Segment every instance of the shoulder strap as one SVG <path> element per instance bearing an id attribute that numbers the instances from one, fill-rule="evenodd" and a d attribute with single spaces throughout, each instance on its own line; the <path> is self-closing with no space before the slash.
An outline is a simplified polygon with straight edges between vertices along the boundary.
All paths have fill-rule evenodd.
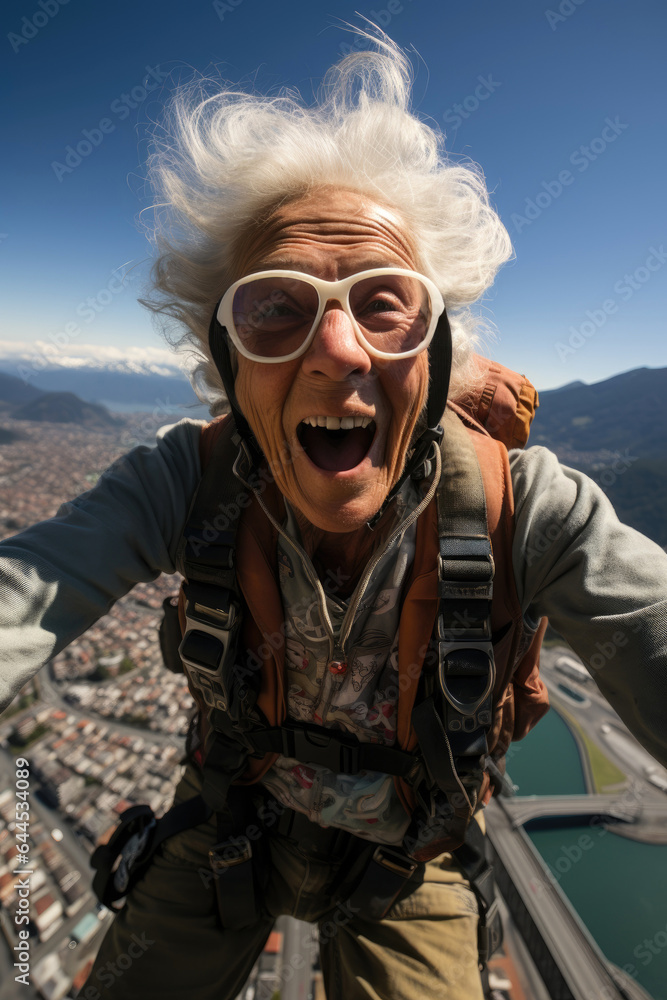
<path id="1" fill-rule="evenodd" d="M 240 441 L 233 420 L 227 416 L 204 427 L 200 441 L 202 475 L 177 554 L 177 564 L 185 579 L 182 589 L 185 598 L 183 636 L 179 650 L 193 696 L 208 718 L 203 795 L 209 805 L 218 811 L 225 807 L 227 789 L 234 778 L 243 771 L 248 750 L 235 740 L 224 736 L 236 722 L 250 713 L 255 693 L 239 674 L 235 663 L 242 619 L 242 603 L 238 592 L 235 563 L 236 539 L 244 494 L 231 471 Z"/>
<path id="2" fill-rule="evenodd" d="M 421 861 L 461 842 L 476 805 L 483 778 L 485 757 L 488 751 L 487 736 L 492 720 L 492 697 L 495 675 L 491 637 L 491 605 L 494 565 L 487 523 L 484 487 L 475 449 L 459 417 L 449 408 L 444 415 L 443 468 L 437 495 L 439 550 L 439 607 L 436 632 L 437 668 L 426 672 L 423 681 L 424 696 L 413 709 L 412 722 L 432 785 L 417 789 L 417 798 L 436 822 L 431 832 L 420 816 L 421 829 L 408 831 L 411 854 Z M 437 792 L 444 794 L 443 813 L 437 815 Z"/>
<path id="3" fill-rule="evenodd" d="M 177 566 L 187 581 L 220 584 L 235 589 L 234 552 L 240 509 L 238 504 L 239 484 L 231 472 L 240 441 L 233 421 L 228 415 L 205 426 L 200 437 L 200 455 L 202 475 L 177 552 Z"/>

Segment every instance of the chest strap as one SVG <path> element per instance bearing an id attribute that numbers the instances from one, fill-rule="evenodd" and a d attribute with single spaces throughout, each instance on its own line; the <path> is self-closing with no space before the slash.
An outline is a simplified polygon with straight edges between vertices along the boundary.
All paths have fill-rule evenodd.
<path id="1" fill-rule="evenodd" d="M 287 720 L 283 725 L 249 732 L 246 739 L 258 757 L 268 753 L 278 753 L 285 757 L 305 763 L 323 766 L 338 774 L 355 775 L 362 771 L 375 771 L 408 779 L 415 774 L 419 767 L 419 760 L 414 753 L 379 744 L 362 742 L 351 734 L 317 725 Z"/>

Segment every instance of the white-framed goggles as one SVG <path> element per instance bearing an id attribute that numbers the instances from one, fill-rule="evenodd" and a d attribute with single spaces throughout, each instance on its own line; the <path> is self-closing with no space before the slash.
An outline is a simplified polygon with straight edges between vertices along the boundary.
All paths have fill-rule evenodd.
<path id="1" fill-rule="evenodd" d="M 250 360 L 267 363 L 282 363 L 299 357 L 307 350 L 313 339 L 327 304 L 332 301 L 338 302 L 350 320 L 359 344 L 373 357 L 390 360 L 406 359 L 415 356 L 428 347 L 445 306 L 441 293 L 431 280 L 417 272 L 401 268 L 384 267 L 361 271 L 339 281 L 328 281 L 294 270 L 267 270 L 247 275 L 237 281 L 225 292 L 217 310 L 217 320 L 227 331 L 238 352 Z"/>

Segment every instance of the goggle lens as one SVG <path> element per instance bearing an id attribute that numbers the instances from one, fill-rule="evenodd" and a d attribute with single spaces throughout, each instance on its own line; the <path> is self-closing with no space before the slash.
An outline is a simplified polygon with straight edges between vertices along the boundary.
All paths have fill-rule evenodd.
<path id="1" fill-rule="evenodd" d="M 232 313 L 236 334 L 248 353 L 261 357 L 279 357 L 289 355 L 303 344 L 311 330 L 318 309 L 319 299 L 316 289 L 306 282 L 299 279 L 280 277 L 265 277 L 249 281 L 238 288 L 233 298 Z"/>
<path id="2" fill-rule="evenodd" d="M 425 339 L 431 322 L 431 306 L 429 294 L 424 284 L 417 277 L 395 274 L 362 279 L 352 286 L 349 297 L 351 310 L 365 338 L 377 349 L 389 353 L 401 354 L 414 349 Z"/>

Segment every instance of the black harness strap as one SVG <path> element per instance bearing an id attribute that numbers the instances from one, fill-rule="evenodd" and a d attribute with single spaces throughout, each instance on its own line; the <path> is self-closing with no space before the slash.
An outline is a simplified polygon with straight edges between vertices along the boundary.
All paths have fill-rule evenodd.
<path id="1" fill-rule="evenodd" d="M 419 759 L 414 753 L 383 745 L 361 742 L 354 735 L 312 724 L 287 720 L 282 725 L 261 730 L 251 731 L 245 736 L 258 757 L 268 753 L 274 753 L 306 763 L 324 766 L 336 773 L 351 775 L 367 770 L 408 778 L 419 769 Z"/>
<path id="2" fill-rule="evenodd" d="M 236 537 L 241 511 L 251 503 L 251 496 L 230 471 L 230 457 L 241 442 L 234 420 L 230 419 L 217 437 L 191 509 L 179 554 L 179 567 L 187 581 L 184 585 L 186 604 L 186 625 L 179 650 L 190 684 L 207 708 L 208 729 L 204 755 L 202 799 L 217 816 L 217 842 L 209 852 L 209 862 L 216 889 L 220 919 L 224 927 L 239 928 L 250 926 L 258 919 L 258 883 L 262 870 L 260 844 L 249 836 L 250 829 L 259 830 L 249 797 L 234 789 L 233 782 L 244 772 L 252 747 L 242 736 L 243 723 L 247 726 L 261 678 L 258 670 L 246 671 L 237 663 L 238 643 L 242 618 L 242 603 L 236 580 L 235 555 Z"/>
<path id="3" fill-rule="evenodd" d="M 486 736 L 492 721 L 492 695 L 495 676 L 490 619 L 494 565 L 486 518 L 486 503 L 482 478 L 473 444 L 457 415 L 449 410 L 444 415 L 443 468 L 437 495 L 437 510 L 440 553 L 439 568 L 439 610 L 437 624 L 437 671 L 425 672 L 423 680 L 425 697 L 413 708 L 412 721 L 432 784 L 444 794 L 449 811 L 452 837 L 462 839 L 475 807 L 488 748 Z M 428 807 L 428 792 L 423 790 L 417 797 Z M 433 818 L 434 808 L 431 802 L 429 819 Z M 419 835 L 423 841 L 423 827 Z"/>
<path id="4" fill-rule="evenodd" d="M 230 789 L 224 809 L 216 811 L 218 841 L 209 851 L 209 862 L 215 883 L 219 917 L 224 928 L 237 929 L 252 926 L 259 919 L 259 903 L 261 884 L 265 872 L 264 855 L 256 813 L 249 797 L 240 789 Z"/>
<path id="5" fill-rule="evenodd" d="M 249 493 L 228 470 L 241 439 L 233 420 L 229 419 L 218 434 L 195 496 L 177 554 L 176 563 L 186 580 L 184 584 L 186 624 L 179 651 L 191 688 L 206 708 L 208 727 L 205 755 L 203 796 L 213 810 L 224 813 L 229 787 L 242 771 L 251 748 L 240 740 L 235 728 L 251 715 L 260 681 L 259 671 L 242 671 L 237 664 L 237 649 L 243 611 L 236 581 L 235 559 L 236 537 L 241 511 L 251 503 Z"/>
<path id="6" fill-rule="evenodd" d="M 366 920 L 380 920 L 385 917 L 401 892 L 408 884 L 410 880 L 420 866 L 418 862 L 409 857 L 403 849 L 385 845 L 378 845 L 375 850 L 358 884 L 349 897 L 350 909 Z"/>
<path id="7" fill-rule="evenodd" d="M 479 963 L 484 966 L 503 942 L 503 926 L 496 895 L 494 873 L 487 856 L 486 839 L 477 822 L 473 820 L 468 827 L 464 844 L 452 852 L 457 862 L 470 882 L 477 899 L 479 912 L 478 935 Z"/>
<path id="8" fill-rule="evenodd" d="M 241 441 L 233 419 L 227 419 L 214 442 L 210 458 L 202 472 L 202 476 L 190 509 L 186 525 L 177 550 L 176 565 L 186 579 L 213 585 L 236 592 L 235 561 L 236 536 L 241 510 L 251 503 L 246 491 L 230 472 L 230 456 L 235 456 Z"/>

